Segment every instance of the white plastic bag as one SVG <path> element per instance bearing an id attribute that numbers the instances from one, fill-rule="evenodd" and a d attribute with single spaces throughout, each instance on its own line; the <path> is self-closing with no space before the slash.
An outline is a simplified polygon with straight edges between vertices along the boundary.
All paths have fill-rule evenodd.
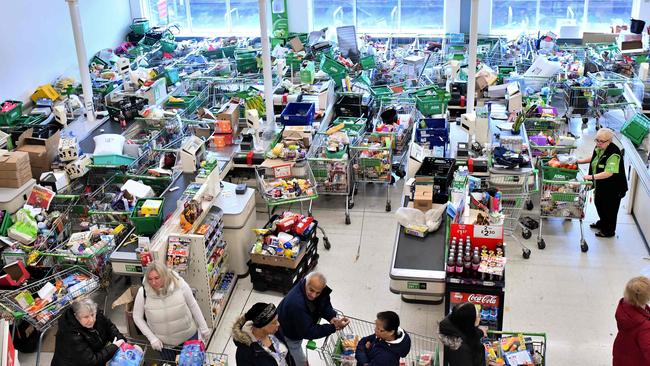
<path id="1" fill-rule="evenodd" d="M 437 206 L 429 210 L 425 214 L 426 225 L 429 232 L 433 232 L 439 229 L 441 224 L 443 215 L 446 212 L 447 204 L 447 203 Z"/>
<path id="2" fill-rule="evenodd" d="M 417 209 L 405 207 L 401 207 L 396 210 L 395 214 L 399 224 L 403 226 L 414 225 L 425 225 L 425 214 L 421 211 Z"/>

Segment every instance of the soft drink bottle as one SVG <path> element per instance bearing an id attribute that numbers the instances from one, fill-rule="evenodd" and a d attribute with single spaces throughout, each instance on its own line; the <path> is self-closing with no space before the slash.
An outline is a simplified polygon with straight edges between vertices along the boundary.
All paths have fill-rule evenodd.
<path id="1" fill-rule="evenodd" d="M 463 254 L 459 253 L 456 260 L 456 273 L 458 277 L 463 277 L 463 273 L 464 267 L 463 262 L 462 255 Z"/>
<path id="2" fill-rule="evenodd" d="M 456 268 L 456 264 L 454 258 L 454 256 L 450 254 L 450 255 L 447 261 L 447 267 L 446 269 L 447 275 L 451 276 L 455 276 Z"/>
<path id="3" fill-rule="evenodd" d="M 479 277 L 479 269 L 481 260 L 478 254 L 478 250 L 475 250 L 471 261 L 471 270 L 474 277 L 478 279 Z"/>
<path id="4" fill-rule="evenodd" d="M 472 277 L 471 268 L 472 262 L 472 258 L 469 251 L 465 251 L 463 258 L 463 263 L 464 269 L 463 273 L 466 278 L 470 278 Z"/>

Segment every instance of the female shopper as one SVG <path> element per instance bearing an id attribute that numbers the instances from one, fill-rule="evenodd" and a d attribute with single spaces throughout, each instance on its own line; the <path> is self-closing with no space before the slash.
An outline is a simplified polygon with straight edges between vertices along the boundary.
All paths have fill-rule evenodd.
<path id="1" fill-rule="evenodd" d="M 83 299 L 73 303 L 58 321 L 58 330 L 56 337 L 55 350 L 51 366 L 103 366 L 109 361 L 124 342 L 124 337 L 118 330 L 114 324 L 101 313 L 97 311 L 97 304 L 90 299 Z"/>
<path id="2" fill-rule="evenodd" d="M 594 201 L 597 211 L 599 217 L 598 221 L 590 225 L 590 227 L 599 230 L 595 235 L 599 237 L 614 237 L 616 228 L 617 217 L 621 199 L 625 196 L 628 188 L 625 174 L 623 157 L 619 148 L 612 141 L 615 132 L 608 128 L 601 128 L 597 133 L 595 138 L 596 146 L 590 158 L 581 159 L 577 160 L 579 164 L 590 163 L 589 168 L 589 174 L 583 178 L 593 182 L 595 190 L 594 197 Z"/>
<path id="3" fill-rule="evenodd" d="M 375 334 L 363 338 L 358 342 L 355 354 L 358 366 L 399 366 L 400 362 L 400 358 L 407 356 L 410 350 L 411 342 L 409 335 L 400 328 L 400 321 L 399 317 L 395 312 L 389 311 L 377 313 L 377 318 L 375 322 Z"/>
<path id="4" fill-rule="evenodd" d="M 284 338 L 279 330 L 280 326 L 275 305 L 271 303 L 256 303 L 233 325 L 232 332 L 232 338 L 237 348 L 236 353 L 236 362 L 239 365 L 256 366 L 293 366 L 295 365 L 286 345 Z"/>
<path id="5" fill-rule="evenodd" d="M 474 304 L 467 302 L 455 306 L 450 314 L 439 323 L 439 337 L 444 346 L 444 366 L 486 366 L 485 352 L 481 340 L 485 333 L 478 326 L 480 319 L 480 314 L 477 310 Z"/>
<path id="6" fill-rule="evenodd" d="M 633 278 L 627 283 L 624 293 L 624 297 L 620 300 L 615 315 L 617 323 L 618 333 L 615 339 L 613 347 L 613 366 L 642 365 L 650 365 L 650 307 L 647 305 L 650 300 L 650 279 L 646 277 L 642 276 Z"/>
<path id="7" fill-rule="evenodd" d="M 171 360 L 175 358 L 176 352 L 163 346 L 179 347 L 186 341 L 200 338 L 205 342 L 209 341 L 210 331 L 188 284 L 175 272 L 163 265 L 153 261 L 147 268 L 142 286 L 137 293 L 134 304 L 133 313 L 134 322 L 140 330 L 146 337 L 154 350 L 161 351 L 164 360 Z"/>

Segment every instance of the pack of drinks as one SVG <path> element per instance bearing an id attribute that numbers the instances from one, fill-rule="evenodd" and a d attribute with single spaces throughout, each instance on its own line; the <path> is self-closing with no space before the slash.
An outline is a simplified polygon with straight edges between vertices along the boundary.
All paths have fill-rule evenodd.
<path id="1" fill-rule="evenodd" d="M 502 274 L 487 273 L 479 271 L 482 262 L 488 258 L 493 257 L 499 258 L 504 257 L 502 244 L 498 244 L 495 251 L 488 251 L 487 247 L 483 246 L 480 250 L 478 246 L 472 247 L 471 239 L 468 235 L 463 241 L 463 238 L 452 237 L 450 244 L 446 270 L 448 276 L 452 277 L 472 279 L 488 281 L 498 281 L 502 279 Z"/>

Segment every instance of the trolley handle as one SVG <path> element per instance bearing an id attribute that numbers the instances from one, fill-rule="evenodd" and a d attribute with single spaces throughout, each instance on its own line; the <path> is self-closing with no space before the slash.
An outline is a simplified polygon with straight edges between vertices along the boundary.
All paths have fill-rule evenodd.
<path id="1" fill-rule="evenodd" d="M 577 184 L 587 186 L 593 185 L 594 182 L 592 180 L 574 181 L 564 181 L 548 180 L 544 179 L 542 183 L 544 184 L 561 185 L 566 185 L 570 183 L 573 184 Z"/>

